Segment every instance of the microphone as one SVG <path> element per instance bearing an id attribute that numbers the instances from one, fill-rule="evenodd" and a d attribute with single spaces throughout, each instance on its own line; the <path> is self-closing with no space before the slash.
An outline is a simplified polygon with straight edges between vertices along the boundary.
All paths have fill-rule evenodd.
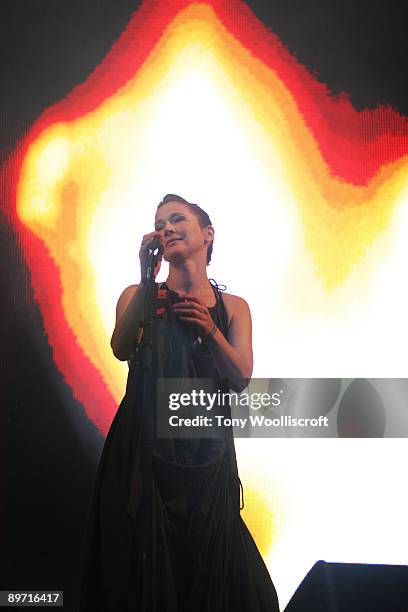
<path id="1" fill-rule="evenodd" d="M 147 256 L 145 276 L 144 277 L 145 281 L 148 282 L 154 280 L 154 270 L 156 266 L 158 260 L 163 253 L 163 248 L 160 239 L 156 238 L 148 245 L 149 252 Z"/>
<path id="2" fill-rule="evenodd" d="M 163 253 L 163 249 L 162 244 L 159 238 L 156 238 L 150 243 L 149 248 L 150 251 L 153 252 L 157 249 L 158 249 L 158 251 L 156 255 L 158 257 L 162 255 Z"/>

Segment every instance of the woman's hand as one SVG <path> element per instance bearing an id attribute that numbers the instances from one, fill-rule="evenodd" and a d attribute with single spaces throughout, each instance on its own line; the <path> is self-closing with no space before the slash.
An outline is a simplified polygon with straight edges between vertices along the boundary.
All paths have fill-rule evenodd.
<path id="1" fill-rule="evenodd" d="M 214 323 L 208 309 L 204 304 L 200 303 L 198 299 L 193 296 L 185 295 L 183 297 L 184 301 L 174 303 L 172 307 L 175 314 L 179 316 L 180 320 L 188 322 L 197 325 L 202 333 L 206 335 L 212 331 L 214 327 Z"/>
<path id="2" fill-rule="evenodd" d="M 160 232 L 154 231 L 143 236 L 142 241 L 139 252 L 140 265 L 141 269 L 141 280 L 145 277 L 146 272 L 148 263 L 149 251 L 153 241 L 157 239 L 159 240 L 163 250 L 163 238 Z M 160 269 L 161 265 L 162 257 L 162 253 L 159 254 L 157 263 L 154 269 L 154 277 L 156 277 Z"/>
<path id="3" fill-rule="evenodd" d="M 194 296 L 186 295 L 180 295 L 186 301 L 174 303 L 173 309 L 180 317 L 180 319 L 200 327 L 203 334 L 210 334 L 208 338 L 208 346 L 219 374 L 220 378 L 227 378 L 231 387 L 234 391 L 240 392 L 247 386 L 252 375 L 253 364 L 252 347 L 252 322 L 249 307 L 245 300 L 239 297 L 227 294 L 223 296 L 229 318 L 229 323 L 227 331 L 227 337 L 225 337 L 219 328 L 215 327 L 207 307 L 199 302 Z"/>

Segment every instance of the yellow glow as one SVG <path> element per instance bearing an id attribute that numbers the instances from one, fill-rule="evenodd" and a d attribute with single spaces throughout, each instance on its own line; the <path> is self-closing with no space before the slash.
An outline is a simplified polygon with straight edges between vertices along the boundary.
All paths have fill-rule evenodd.
<path id="1" fill-rule="evenodd" d="M 65 179 L 67 167 L 71 156 L 69 140 L 66 136 L 66 125 L 56 125 L 46 132 L 43 137 L 31 146 L 26 157 L 24 170 L 20 184 L 20 193 L 18 199 L 18 212 L 22 220 L 28 224 L 35 224 L 52 225 L 59 213 L 60 205 L 57 188 L 60 182 Z"/>

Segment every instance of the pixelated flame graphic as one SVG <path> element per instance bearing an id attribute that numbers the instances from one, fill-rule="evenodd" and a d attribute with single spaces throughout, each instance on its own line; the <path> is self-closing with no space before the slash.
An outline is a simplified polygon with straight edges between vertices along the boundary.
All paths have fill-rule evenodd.
<path id="1" fill-rule="evenodd" d="M 397 284 L 404 269 L 403 257 L 408 225 L 406 182 L 408 131 L 406 120 L 388 107 L 357 113 L 345 96 L 336 99 L 289 54 L 240 1 L 195 3 L 183 0 L 143 3 L 100 67 L 62 102 L 45 111 L 19 146 L 9 167 L 16 203 L 15 228 L 29 268 L 33 287 L 56 365 L 93 422 L 106 434 L 123 392 L 127 366 L 114 360 L 108 343 L 113 329 L 115 300 L 126 285 L 139 280 L 138 251 L 141 235 L 151 230 L 155 204 L 165 192 L 178 192 L 201 203 L 220 219 L 216 232 L 223 238 L 216 244 L 220 278 L 234 278 L 229 265 L 234 252 L 234 264 L 240 272 L 238 292 L 246 297 L 253 307 L 255 352 L 259 376 L 327 376 L 328 350 L 335 368 L 353 359 L 349 345 L 342 344 L 346 328 L 363 335 L 362 346 L 369 361 L 374 346 L 364 346 L 364 339 L 372 336 L 366 320 L 372 320 L 380 343 L 405 320 L 408 303 L 406 293 L 391 305 L 387 289 Z M 255 271 L 244 246 L 260 236 L 264 240 L 258 256 L 263 268 Z M 253 525 L 265 551 L 270 544 L 257 525 Z M 264 287 L 261 297 L 255 304 L 254 288 Z M 307 370 L 308 363 L 315 365 L 314 375 Z"/>

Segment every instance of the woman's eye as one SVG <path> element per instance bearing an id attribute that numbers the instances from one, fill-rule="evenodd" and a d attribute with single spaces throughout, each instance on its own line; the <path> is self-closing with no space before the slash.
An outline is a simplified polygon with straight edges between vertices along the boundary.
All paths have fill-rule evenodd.
<path id="1" fill-rule="evenodd" d="M 177 215 L 169 219 L 171 223 L 174 223 L 180 221 L 185 220 L 185 217 L 181 215 Z M 157 224 L 155 227 L 155 231 L 160 231 L 165 228 L 165 224 Z"/>

